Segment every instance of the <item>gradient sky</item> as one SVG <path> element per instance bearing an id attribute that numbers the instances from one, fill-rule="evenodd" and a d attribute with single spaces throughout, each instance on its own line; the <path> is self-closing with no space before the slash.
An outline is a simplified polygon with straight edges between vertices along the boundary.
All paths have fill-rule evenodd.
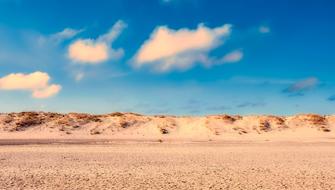
<path id="1" fill-rule="evenodd" d="M 0 0 L 0 112 L 36 110 L 46 111 L 104 113 L 118 111 L 127 111 L 152 114 L 198 115 L 219 113 L 242 114 L 281 114 L 310 113 L 331 114 L 335 112 L 335 0 L 282 0 L 278 1 L 260 0 L 149 0 L 142 1 L 128 0 L 87 0 L 81 1 L 71 0 Z"/>

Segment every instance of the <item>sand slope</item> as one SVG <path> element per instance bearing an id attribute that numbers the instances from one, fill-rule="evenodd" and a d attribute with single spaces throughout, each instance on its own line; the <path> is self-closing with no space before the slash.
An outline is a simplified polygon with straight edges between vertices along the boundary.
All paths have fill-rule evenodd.
<path id="1" fill-rule="evenodd" d="M 268 140 L 281 140 L 312 139 L 335 140 L 335 115 L 325 116 L 313 114 L 306 114 L 290 116 L 285 117 L 281 116 L 259 115 L 251 116 L 227 115 L 215 115 L 198 117 L 164 116 L 148 116 L 132 113 L 114 113 L 102 115 L 95 115 L 76 113 L 62 114 L 56 113 L 34 112 L 23 112 L 19 113 L 12 113 L 0 114 L 0 139 L 56 139 L 60 138 L 77 139 L 120 139 L 185 140 L 253 140 L 257 139 Z"/>

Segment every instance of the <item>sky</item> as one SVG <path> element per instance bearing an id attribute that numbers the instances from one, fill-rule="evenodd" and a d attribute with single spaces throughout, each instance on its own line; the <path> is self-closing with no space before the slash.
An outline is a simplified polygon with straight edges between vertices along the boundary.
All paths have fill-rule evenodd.
<path id="1" fill-rule="evenodd" d="M 146 114 L 200 115 L 225 113 L 247 115 L 258 114 L 288 115 L 302 113 L 335 114 L 335 0 L 283 0 L 279 1 L 259 0 L 150 0 L 143 1 L 125 0 L 88 0 L 82 1 L 70 0 L 0 0 L 0 112 L 40 111 L 63 112 L 84 112 L 97 114 L 119 111 Z"/>

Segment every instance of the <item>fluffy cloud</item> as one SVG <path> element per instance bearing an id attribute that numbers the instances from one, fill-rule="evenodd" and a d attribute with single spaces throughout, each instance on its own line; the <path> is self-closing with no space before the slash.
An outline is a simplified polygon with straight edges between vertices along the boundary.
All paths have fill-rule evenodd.
<path id="1" fill-rule="evenodd" d="M 99 63 L 104 61 L 108 59 L 108 48 L 107 44 L 103 43 L 97 43 L 92 40 L 78 40 L 72 44 L 69 48 L 69 55 L 71 59 L 78 62 L 87 63 Z"/>
<path id="2" fill-rule="evenodd" d="M 74 42 L 69 46 L 68 51 L 68 57 L 73 61 L 77 63 L 88 64 L 98 64 L 103 62 L 109 59 L 118 59 L 124 55 L 123 49 L 113 49 L 111 46 L 113 41 L 119 36 L 122 31 L 127 25 L 123 22 L 118 20 L 113 26 L 107 33 L 100 36 L 96 39 L 80 39 Z"/>
<path id="3" fill-rule="evenodd" d="M 37 71 L 37 72 L 32 73 L 28 74 L 20 73 L 13 73 L 8 75 L 1 78 L 0 79 L 0 90 L 24 90 L 31 91 L 32 93 L 32 97 L 37 98 L 47 98 L 57 94 L 61 89 L 60 85 L 53 84 L 49 84 L 50 76 L 46 73 Z"/>
<path id="4" fill-rule="evenodd" d="M 46 86 L 46 87 L 41 89 L 37 89 L 34 91 L 33 92 L 32 96 L 35 98 L 47 98 L 52 96 L 56 94 L 61 90 L 61 86 L 59 85 L 51 84 L 53 85 Z"/>
<path id="5" fill-rule="evenodd" d="M 319 80 L 318 79 L 314 77 L 310 77 L 310 78 L 305 79 L 297 82 L 293 84 L 287 88 L 283 90 L 284 93 L 288 93 L 295 94 L 303 95 L 302 93 L 305 91 L 310 89 L 316 86 L 319 82 Z"/>
<path id="6" fill-rule="evenodd" d="M 233 52 L 233 54 L 221 59 L 215 59 L 208 56 L 209 52 L 223 43 L 226 38 L 231 34 L 231 25 L 227 24 L 214 28 L 209 28 L 202 24 L 199 24 L 197 28 L 193 30 L 185 28 L 177 30 L 170 29 L 166 26 L 161 26 L 156 28 L 148 40 L 144 42 L 134 57 L 133 64 L 137 68 L 146 65 L 153 65 L 155 70 L 163 72 L 174 68 L 177 69 L 187 69 L 191 67 L 196 63 L 200 63 L 206 66 L 210 66 L 217 63 L 226 61 L 227 62 L 236 62 L 242 58 L 242 52 L 240 51 Z"/>

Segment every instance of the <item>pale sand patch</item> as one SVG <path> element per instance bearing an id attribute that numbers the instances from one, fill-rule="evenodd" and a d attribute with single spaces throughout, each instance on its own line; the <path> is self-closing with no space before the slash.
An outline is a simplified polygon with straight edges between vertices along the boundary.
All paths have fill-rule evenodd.
<path id="1" fill-rule="evenodd" d="M 138 189 L 267 189 L 335 189 L 335 143 L 329 142 L 324 143 L 270 142 L 257 143 L 253 142 L 199 143 L 141 143 L 135 142 L 129 143 L 121 142 L 116 144 L 102 145 L 33 145 L 11 146 L 0 146 L 0 189 Z"/>

